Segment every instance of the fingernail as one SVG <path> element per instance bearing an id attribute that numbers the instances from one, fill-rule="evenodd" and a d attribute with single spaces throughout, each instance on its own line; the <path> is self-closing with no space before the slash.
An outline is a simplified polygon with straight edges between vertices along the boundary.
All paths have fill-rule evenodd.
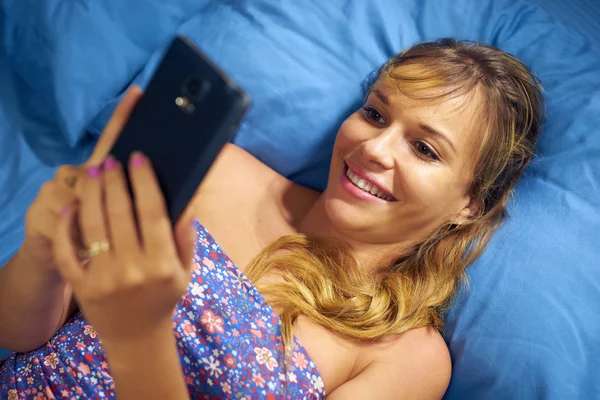
<path id="1" fill-rule="evenodd" d="M 109 156 L 104 162 L 104 163 L 103 167 L 105 171 L 108 171 L 114 169 L 117 165 L 117 161 L 111 156 Z"/>
<path id="2" fill-rule="evenodd" d="M 61 210 L 61 214 L 66 216 L 67 215 L 70 213 L 71 209 L 72 208 L 68 205 L 64 205 Z"/>
<path id="3" fill-rule="evenodd" d="M 101 170 L 99 166 L 92 166 L 88 168 L 87 172 L 87 176 L 90 178 L 95 178 L 99 176 L 100 176 Z"/>
<path id="4" fill-rule="evenodd" d="M 141 154 L 137 153 L 136 153 L 132 156 L 131 160 L 131 164 L 136 167 L 138 167 L 144 164 L 144 158 Z"/>

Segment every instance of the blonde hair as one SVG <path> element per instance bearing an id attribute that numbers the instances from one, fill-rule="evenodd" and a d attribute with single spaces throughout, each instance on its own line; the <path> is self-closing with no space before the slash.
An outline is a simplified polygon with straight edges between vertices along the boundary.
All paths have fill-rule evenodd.
<path id="1" fill-rule="evenodd" d="M 506 215 L 506 206 L 517 180 L 532 157 L 540 129 L 543 101 L 539 81 L 518 59 L 496 48 L 482 44 L 444 39 L 412 47 L 395 56 L 380 68 L 375 80 L 392 86 L 411 98 L 426 101 L 443 101 L 449 98 L 478 91 L 482 96 L 479 125 L 481 142 L 473 162 L 474 178 L 470 190 L 475 216 L 459 225 L 449 221 L 396 260 L 382 276 L 375 277 L 372 271 L 362 267 L 344 245 L 299 235 L 284 236 L 264 250 L 247 268 L 247 276 L 255 282 L 268 273 L 275 273 L 283 278 L 282 282 L 257 283 L 258 288 L 275 308 L 281 310 L 282 334 L 287 350 L 293 339 L 292 328 L 295 320 L 302 315 L 343 337 L 359 341 L 376 339 L 388 334 L 396 334 L 424 326 L 442 327 L 445 308 L 465 277 L 465 269 L 479 256 Z"/>

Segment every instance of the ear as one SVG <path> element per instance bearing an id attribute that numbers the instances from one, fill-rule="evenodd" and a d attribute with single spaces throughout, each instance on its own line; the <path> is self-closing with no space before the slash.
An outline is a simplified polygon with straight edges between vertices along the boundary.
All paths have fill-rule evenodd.
<path id="1" fill-rule="evenodd" d="M 469 220 L 474 216 L 480 211 L 480 204 L 478 200 L 469 196 L 465 201 L 465 205 L 457 215 L 453 222 L 459 225 Z"/>

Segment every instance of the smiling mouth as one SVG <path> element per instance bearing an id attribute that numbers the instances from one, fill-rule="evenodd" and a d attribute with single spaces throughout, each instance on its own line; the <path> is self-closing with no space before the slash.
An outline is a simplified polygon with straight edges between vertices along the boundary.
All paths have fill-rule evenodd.
<path id="1" fill-rule="evenodd" d="M 386 201 L 397 201 L 394 197 L 385 191 L 381 188 L 365 180 L 360 177 L 349 168 L 347 164 L 345 166 L 346 170 L 345 173 L 350 182 L 359 189 L 373 196 Z"/>

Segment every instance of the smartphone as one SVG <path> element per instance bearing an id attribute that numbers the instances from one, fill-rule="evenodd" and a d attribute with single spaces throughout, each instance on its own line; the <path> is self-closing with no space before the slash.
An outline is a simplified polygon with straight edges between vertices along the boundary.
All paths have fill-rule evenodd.
<path id="1" fill-rule="evenodd" d="M 142 151 L 151 161 L 164 195 L 170 219 L 173 225 L 182 213 L 222 148 L 232 137 L 250 102 L 248 94 L 234 82 L 189 40 L 178 36 L 171 44 L 153 76 L 144 94 L 135 108 L 110 152 L 118 160 L 126 166 L 132 151 Z"/>

